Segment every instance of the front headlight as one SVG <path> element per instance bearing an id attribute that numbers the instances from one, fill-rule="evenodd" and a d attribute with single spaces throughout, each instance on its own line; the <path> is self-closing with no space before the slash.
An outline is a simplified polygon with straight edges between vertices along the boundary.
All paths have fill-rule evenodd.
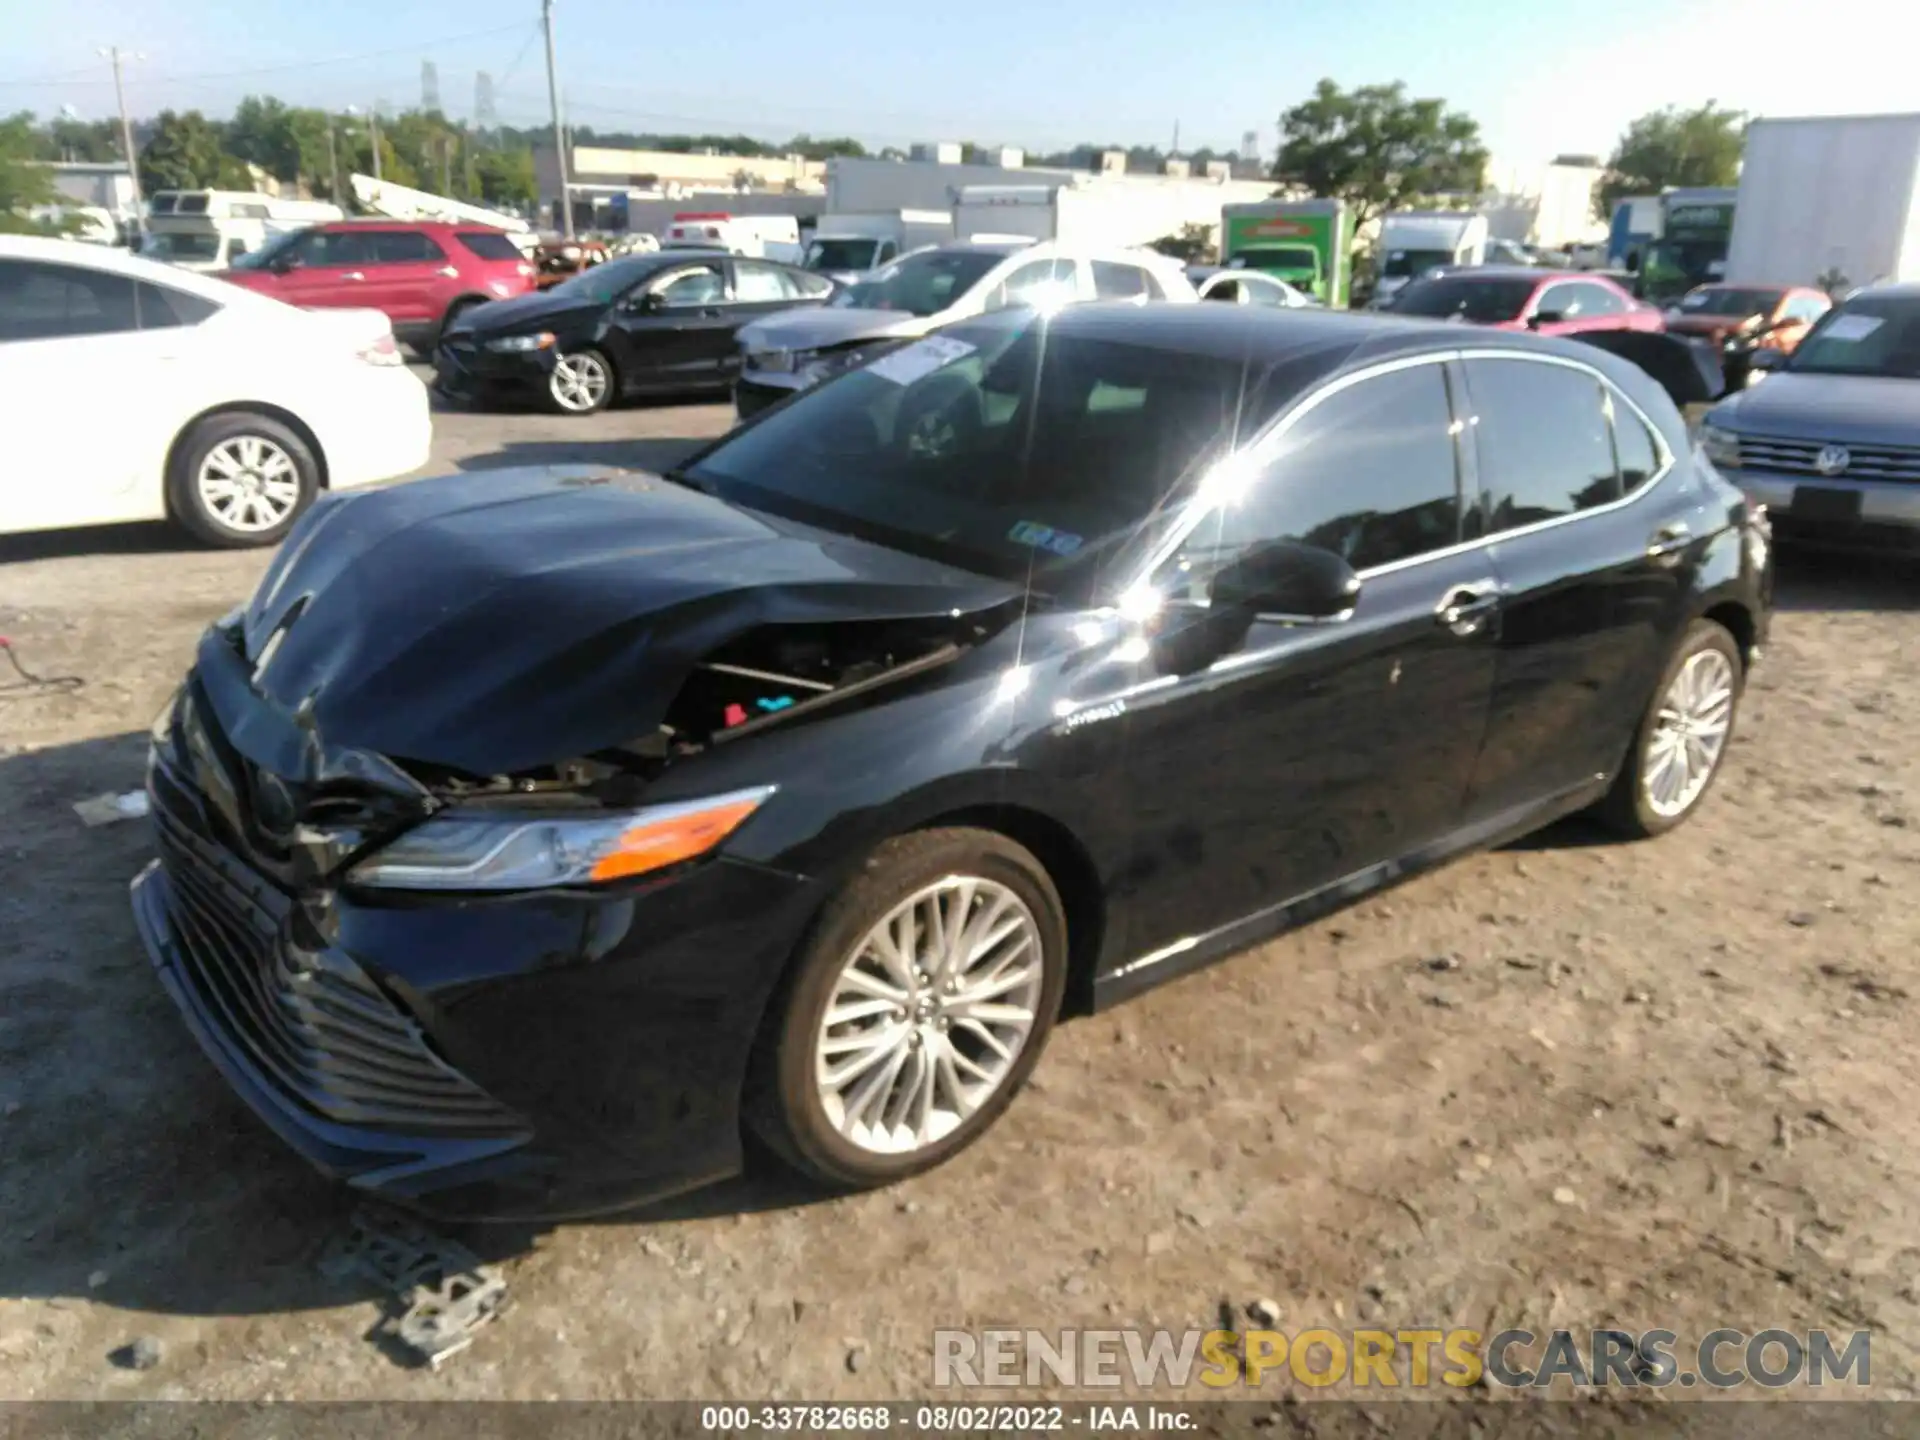
<path id="1" fill-rule="evenodd" d="M 1718 468 L 1739 469 L 1741 460 L 1738 438 L 1733 432 L 1708 424 L 1703 427 L 1701 438 L 1701 447 L 1708 459 Z"/>
<path id="2" fill-rule="evenodd" d="M 555 336 L 550 332 L 541 332 L 534 334 L 505 336 L 485 341 L 484 348 L 499 353 L 526 353 L 547 349 L 555 344 Z"/>
<path id="3" fill-rule="evenodd" d="M 767 373 L 791 373 L 796 367 L 796 351 L 775 349 L 748 351 L 748 364 L 750 368 Z"/>
<path id="4" fill-rule="evenodd" d="M 721 844 L 774 792 L 767 785 L 700 800 L 652 806 L 608 816 L 536 815 L 502 810 L 451 810 L 424 822 L 355 867 L 348 874 L 349 882 L 365 887 L 444 891 L 521 890 L 599 883 L 648 873 L 707 854 Z"/>

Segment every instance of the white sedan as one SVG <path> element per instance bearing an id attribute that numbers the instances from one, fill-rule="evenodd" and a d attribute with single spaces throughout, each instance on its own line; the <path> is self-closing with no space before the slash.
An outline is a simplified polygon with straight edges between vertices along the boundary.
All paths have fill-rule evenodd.
<path id="1" fill-rule="evenodd" d="M 0 428 L 0 534 L 171 517 L 203 541 L 224 547 L 277 542 L 321 489 L 343 489 L 399 476 L 425 463 L 432 435 L 427 390 L 404 366 L 384 314 L 364 311 L 307 312 L 230 285 L 107 248 L 60 240 L 0 236 L 0 395 L 6 396 L 6 424 Z"/>
<path id="2" fill-rule="evenodd" d="M 1276 277 L 1252 269 L 1190 266 L 1186 272 L 1202 300 L 1279 308 L 1310 308 L 1319 306 L 1321 302 Z"/>

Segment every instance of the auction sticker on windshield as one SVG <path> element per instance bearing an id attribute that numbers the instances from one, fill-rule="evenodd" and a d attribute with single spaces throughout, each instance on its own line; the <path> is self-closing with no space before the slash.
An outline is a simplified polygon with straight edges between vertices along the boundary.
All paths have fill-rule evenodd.
<path id="1" fill-rule="evenodd" d="M 974 352 L 975 346 L 949 337 L 929 336 L 879 359 L 867 367 L 867 372 L 901 386 L 908 385 Z"/>
<path id="2" fill-rule="evenodd" d="M 1856 342 L 1866 339 L 1881 327 L 1884 318 L 1868 315 L 1855 314 L 1836 317 L 1822 333 L 1821 338 L 1846 342 Z"/>

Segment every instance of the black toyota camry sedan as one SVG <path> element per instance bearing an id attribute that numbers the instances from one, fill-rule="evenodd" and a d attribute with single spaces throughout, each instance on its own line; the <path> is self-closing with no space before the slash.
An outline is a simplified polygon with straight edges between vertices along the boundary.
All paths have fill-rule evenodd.
<path id="1" fill-rule="evenodd" d="M 736 332 L 748 322 L 783 310 L 822 303 L 835 292 L 833 281 L 796 267 L 714 251 L 672 249 L 617 259 L 583 271 L 545 291 L 471 308 L 452 321 L 435 352 L 434 388 L 450 399 L 485 405 L 493 401 L 538 401 L 563 414 L 591 414 L 627 395 L 731 389 L 739 361 Z"/>
<path id="2" fill-rule="evenodd" d="M 747 1133 L 828 1186 L 875 1186 L 935 1165 L 978 1138 L 1017 1095 L 1056 1020 L 1112 1004 L 1433 865 L 1588 808 L 1633 837 L 1672 830 L 1704 801 L 1766 634 L 1771 567 L 1766 521 L 1693 450 L 1671 401 L 1637 368 L 1588 346 L 1400 320 L 1240 306 L 1091 307 L 995 313 L 901 348 L 751 421 L 668 473 L 506 470 L 323 498 L 290 534 L 250 602 L 205 633 L 186 684 L 155 729 L 149 783 L 159 856 L 134 882 L 134 911 L 161 978 L 209 1055 L 255 1111 L 325 1172 L 450 1217 L 571 1216 L 616 1208 L 735 1172 Z"/>

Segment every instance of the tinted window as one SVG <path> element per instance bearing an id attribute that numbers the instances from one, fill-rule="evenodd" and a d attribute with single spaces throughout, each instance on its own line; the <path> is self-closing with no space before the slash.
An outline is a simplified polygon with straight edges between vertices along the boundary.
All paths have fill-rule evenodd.
<path id="1" fill-rule="evenodd" d="M 1578 287 L 1566 284 L 1559 284 L 1545 288 L 1534 307 L 1534 313 L 1541 316 L 1555 315 L 1568 319 L 1576 318 L 1584 314 L 1577 291 Z"/>
<path id="2" fill-rule="evenodd" d="M 36 340 L 128 332 L 139 329 L 137 286 L 130 277 L 75 267 L 19 261 L 0 261 L 0 341 Z"/>
<path id="3" fill-rule="evenodd" d="M 1521 360 L 1474 359 L 1467 362 L 1480 467 L 1479 476 L 1489 530 L 1497 532 L 1563 516 L 1616 500 L 1621 493 L 1608 417 L 1608 397 L 1602 382 L 1589 372 L 1560 365 Z"/>
<path id="4" fill-rule="evenodd" d="M 1115 262 L 1093 260 L 1091 264 L 1095 293 L 1100 299 L 1147 299 L 1150 295 L 1148 274 L 1139 267 Z"/>
<path id="5" fill-rule="evenodd" d="M 679 268 L 662 277 L 649 287 L 649 293 L 659 296 L 663 303 L 674 307 L 716 305 L 724 299 L 724 282 L 719 267 L 713 263 L 695 267 Z"/>
<path id="6" fill-rule="evenodd" d="M 761 303 L 782 301 L 797 298 L 798 292 L 779 266 L 747 260 L 735 261 L 735 298 L 742 303 Z"/>
<path id="7" fill-rule="evenodd" d="M 1612 411 L 1617 462 L 1622 479 L 1624 493 L 1631 493 L 1651 480 L 1660 467 L 1660 450 L 1648 425 L 1630 407 L 1609 394 L 1607 399 Z"/>
<path id="8" fill-rule="evenodd" d="M 377 263 L 412 263 L 441 261 L 445 259 L 444 252 L 425 234 L 415 231 L 382 232 L 369 233 L 373 260 Z"/>
<path id="9" fill-rule="evenodd" d="M 197 325 L 217 313 L 220 307 L 213 301 L 172 288 L 139 282 L 137 292 L 140 329 L 149 329 Z"/>
<path id="10" fill-rule="evenodd" d="M 1388 308 L 1396 313 L 1432 318 L 1459 318 L 1476 323 L 1495 323 L 1517 319 L 1538 282 L 1531 279 L 1491 279 L 1444 277 L 1412 281 L 1394 296 Z"/>
<path id="11" fill-rule="evenodd" d="M 957 325 L 812 390 L 724 440 L 691 468 L 692 477 L 747 505 L 894 544 L 989 573 L 1019 578 L 1092 557 L 1180 499 L 1215 454 L 1257 429 L 1264 415 L 1259 395 L 1248 396 L 1241 362 L 1059 334 L 1024 313 L 1012 319 Z"/>
<path id="12" fill-rule="evenodd" d="M 1224 505 L 1191 535 L 1175 565 L 1187 581 L 1199 583 L 1254 544 L 1286 538 L 1332 550 L 1361 571 L 1455 545 L 1461 537 L 1456 452 L 1446 381 L 1439 364 L 1424 364 L 1359 381 L 1330 395 L 1307 411 L 1279 440 L 1280 453 L 1252 479 L 1238 502 Z"/>
<path id="13" fill-rule="evenodd" d="M 478 258 L 490 261 L 516 261 L 524 258 L 519 248 L 506 234 L 486 233 L 463 233 L 456 235 L 460 245 Z"/>
<path id="14" fill-rule="evenodd" d="M 336 267 L 367 264 L 373 260 L 370 238 L 365 232 L 346 230 L 333 231 L 311 230 L 301 233 L 285 253 L 298 265 L 308 267 Z"/>

